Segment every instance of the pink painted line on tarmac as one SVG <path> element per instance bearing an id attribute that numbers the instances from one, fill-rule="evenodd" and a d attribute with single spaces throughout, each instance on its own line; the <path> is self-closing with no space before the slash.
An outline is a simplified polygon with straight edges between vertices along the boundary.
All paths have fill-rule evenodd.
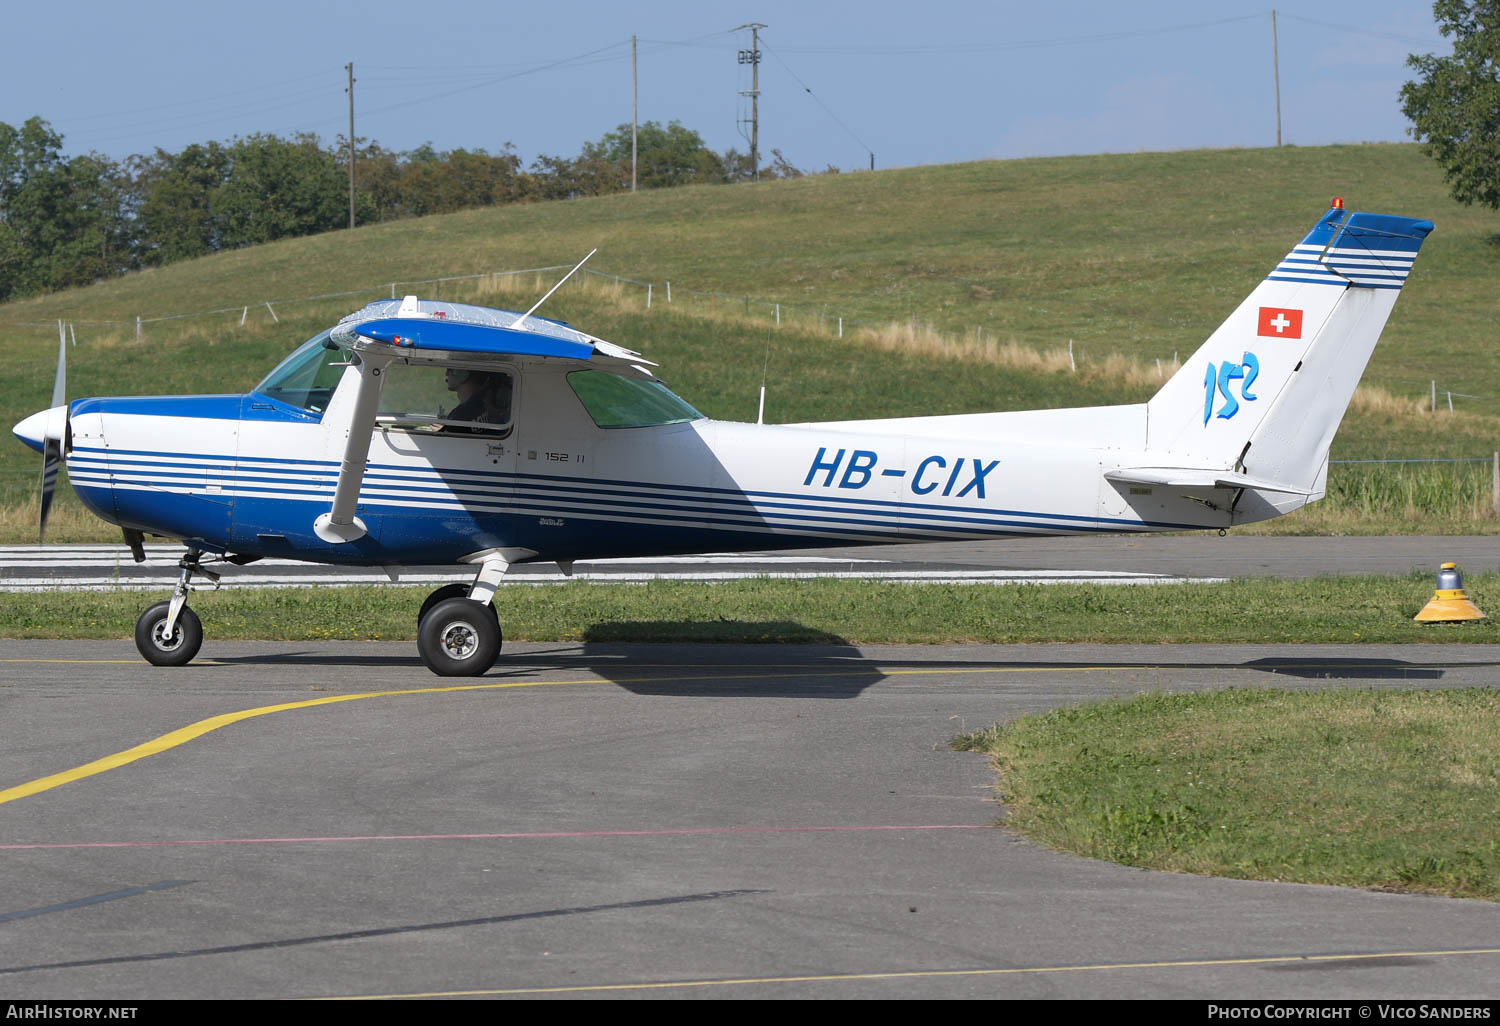
<path id="1" fill-rule="evenodd" d="M 978 830 L 993 829 L 989 824 L 946 824 L 942 825 L 896 825 L 716 828 L 640 830 L 489 833 L 263 838 L 235 838 L 184 840 L 80 842 L 17 844 L 0 844 L 0 851 L 53 849 L 130 848 L 185 846 L 354 843 L 361 842 L 583 838 L 658 836 L 729 835 L 816 832 L 936 831 L 947 830 Z"/>

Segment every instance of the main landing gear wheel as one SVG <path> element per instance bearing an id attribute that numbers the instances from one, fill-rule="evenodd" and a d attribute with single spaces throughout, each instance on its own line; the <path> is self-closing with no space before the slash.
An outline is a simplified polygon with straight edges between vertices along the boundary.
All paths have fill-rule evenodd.
<path id="1" fill-rule="evenodd" d="M 501 632 L 497 615 L 491 606 L 464 598 L 448 598 L 433 605 L 419 623 L 418 646 L 421 659 L 433 673 L 443 676 L 480 676 L 493 666 L 501 647 Z"/>
<path id="2" fill-rule="evenodd" d="M 187 664 L 199 652 L 203 639 L 202 626 L 199 617 L 188 607 L 182 606 L 172 633 L 167 636 L 165 629 L 170 602 L 160 602 L 148 608 L 138 620 L 135 633 L 135 642 L 140 653 L 148 662 L 158 666 L 179 666 Z"/>
<path id="3" fill-rule="evenodd" d="M 434 590 L 424 601 L 420 609 L 417 620 L 419 627 L 429 611 L 438 604 L 444 601 L 455 598 L 467 598 L 472 586 L 468 583 L 453 583 Z M 486 608 L 493 610 L 493 606 L 487 604 Z"/>

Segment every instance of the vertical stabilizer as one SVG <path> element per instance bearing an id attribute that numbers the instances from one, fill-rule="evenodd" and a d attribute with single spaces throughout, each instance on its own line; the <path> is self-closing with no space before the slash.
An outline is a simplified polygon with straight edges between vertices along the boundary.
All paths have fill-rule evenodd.
<path id="1" fill-rule="evenodd" d="M 1156 466 L 1240 470 L 1259 479 L 1313 489 L 1325 461 L 1329 445 L 1423 240 L 1434 226 L 1427 220 L 1345 211 L 1337 199 L 1332 207 L 1148 404 L 1147 449 Z"/>

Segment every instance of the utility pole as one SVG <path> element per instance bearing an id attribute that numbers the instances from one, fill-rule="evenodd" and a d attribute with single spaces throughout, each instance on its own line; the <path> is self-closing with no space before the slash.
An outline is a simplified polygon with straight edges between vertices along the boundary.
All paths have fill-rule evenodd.
<path id="1" fill-rule="evenodd" d="M 760 23 L 751 23 L 737 27 L 736 32 L 748 28 L 752 33 L 752 46 L 749 51 L 739 50 L 738 60 L 739 64 L 750 64 L 752 68 L 752 89 L 741 94 L 750 96 L 752 102 L 750 149 L 753 180 L 759 181 L 758 166 L 759 162 L 758 143 L 758 66 L 762 57 L 758 47 L 758 30 L 768 26 Z"/>
<path id="2" fill-rule="evenodd" d="M 352 230 L 355 226 L 355 156 L 354 117 L 354 87 L 353 64 L 351 60 L 346 66 L 348 78 L 347 92 L 349 97 L 348 171 L 349 179 L 349 226 Z"/>
<path id="3" fill-rule="evenodd" d="M 637 158 L 638 136 L 637 71 L 637 49 L 636 36 L 632 35 L 632 167 L 631 192 L 637 191 Z"/>
<path id="4" fill-rule="evenodd" d="M 1276 22 L 1276 10 L 1271 9 L 1271 23 L 1273 38 L 1273 74 L 1275 82 L 1275 92 L 1277 139 L 1276 145 L 1279 149 L 1282 144 L 1282 133 L 1279 86 L 1279 63 Z"/>

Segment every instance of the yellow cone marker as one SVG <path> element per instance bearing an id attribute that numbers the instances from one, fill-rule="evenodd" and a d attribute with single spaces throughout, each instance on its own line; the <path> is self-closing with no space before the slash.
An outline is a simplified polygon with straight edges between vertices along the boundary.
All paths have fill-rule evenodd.
<path id="1" fill-rule="evenodd" d="M 1463 589 L 1462 578 L 1454 563 L 1449 562 L 1441 565 L 1437 578 L 1437 585 L 1432 598 L 1414 618 L 1417 622 L 1455 622 L 1487 619 L 1485 614 L 1468 598 Z"/>

